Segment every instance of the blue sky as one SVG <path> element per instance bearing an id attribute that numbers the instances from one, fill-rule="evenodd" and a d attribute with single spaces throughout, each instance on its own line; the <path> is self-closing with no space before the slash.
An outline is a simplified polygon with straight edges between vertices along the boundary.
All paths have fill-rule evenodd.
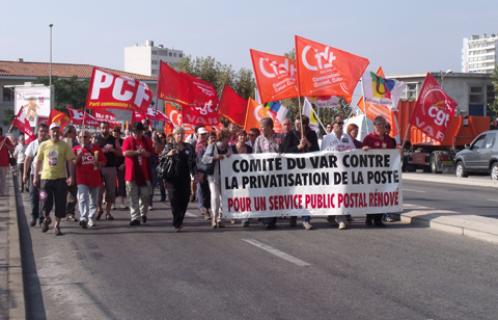
<path id="1" fill-rule="evenodd" d="M 86 63 L 119 69 L 123 69 L 123 48 L 149 39 L 169 47 L 173 47 L 193 56 L 213 56 L 220 62 L 230 64 L 235 68 L 251 67 L 249 48 L 280 54 L 293 48 L 293 36 L 297 34 L 369 58 L 371 62 L 370 69 L 374 70 L 381 64 L 387 74 L 420 73 L 450 69 L 460 71 L 462 38 L 471 34 L 498 33 L 498 1 L 439 1 L 435 0 L 401 1 L 333 1 L 310 0 L 298 2 L 277 0 L 231 1 L 219 0 L 203 1 L 115 0 L 59 1 L 48 0 L 42 1 L 27 0 L 23 1 L 10 1 L 2 6 L 2 17 L 0 21 L 0 60 L 13 60 L 21 57 L 28 61 L 48 61 L 49 51 L 49 23 L 53 23 L 54 62 Z"/>

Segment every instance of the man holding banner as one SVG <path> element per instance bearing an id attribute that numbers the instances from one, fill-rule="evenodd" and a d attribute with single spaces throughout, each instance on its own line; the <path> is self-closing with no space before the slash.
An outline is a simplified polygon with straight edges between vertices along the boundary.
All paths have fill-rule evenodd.
<path id="1" fill-rule="evenodd" d="M 376 149 L 396 149 L 396 141 L 388 135 L 386 131 L 386 127 L 387 123 L 384 117 L 378 115 L 374 120 L 374 131 L 366 136 L 363 141 L 363 150 Z M 378 214 L 367 214 L 365 223 L 368 226 L 384 227 L 385 226 L 382 221 L 383 214 L 382 213 Z"/>

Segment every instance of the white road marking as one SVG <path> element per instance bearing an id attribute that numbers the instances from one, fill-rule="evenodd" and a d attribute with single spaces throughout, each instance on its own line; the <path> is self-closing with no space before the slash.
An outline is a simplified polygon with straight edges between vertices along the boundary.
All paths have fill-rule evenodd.
<path id="1" fill-rule="evenodd" d="M 427 193 L 427 191 L 423 190 L 419 190 L 407 188 L 403 188 L 403 191 L 411 192 L 420 193 Z"/>
<path id="2" fill-rule="evenodd" d="M 277 249 L 265 244 L 253 239 L 240 239 L 243 241 L 252 245 L 268 252 L 282 259 L 301 267 L 311 266 L 312 265 L 300 259 L 290 255 Z"/>
<path id="3" fill-rule="evenodd" d="M 498 202 L 498 199 L 486 199 L 486 201 Z"/>
<path id="4" fill-rule="evenodd" d="M 192 217 L 197 218 L 195 217 L 200 217 L 200 215 L 192 213 L 192 212 L 187 211 L 185 214 L 185 216 L 190 217 Z"/>

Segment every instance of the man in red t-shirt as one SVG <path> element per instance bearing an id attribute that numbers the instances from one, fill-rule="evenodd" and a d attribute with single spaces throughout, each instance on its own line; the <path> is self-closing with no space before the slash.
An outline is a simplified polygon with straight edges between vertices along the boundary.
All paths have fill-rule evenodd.
<path id="1" fill-rule="evenodd" d="M 13 150 L 14 146 L 12 142 L 7 138 L 3 136 L 3 130 L 0 126 L 0 196 L 6 195 L 6 183 L 7 175 L 9 167 L 9 151 Z"/>
<path id="2" fill-rule="evenodd" d="M 152 145 L 152 141 L 147 137 L 143 135 L 144 127 L 142 123 L 137 122 L 133 124 L 132 135 L 126 138 L 123 142 L 122 149 L 125 160 L 125 177 L 126 189 L 130 204 L 130 213 L 131 217 L 130 226 L 136 226 L 140 225 L 140 216 L 143 224 L 147 222 L 147 213 L 149 202 L 149 198 L 151 190 L 149 163 L 149 158 L 154 151 Z"/>
<path id="3" fill-rule="evenodd" d="M 386 127 L 387 122 L 383 116 L 377 116 L 374 120 L 374 131 L 366 136 L 363 141 L 363 150 L 376 149 L 396 149 L 396 141 L 391 137 L 387 134 Z M 382 227 L 385 226 L 382 221 L 383 213 L 379 214 L 367 214 L 365 222 L 367 226 L 371 226 L 372 224 L 378 227 Z"/>
<path id="4" fill-rule="evenodd" d="M 77 196 L 80 215 L 80 226 L 85 229 L 88 227 L 92 228 L 95 227 L 95 217 L 97 210 L 98 193 L 102 183 L 102 179 L 99 168 L 105 164 L 106 159 L 100 147 L 91 143 L 91 134 L 82 129 L 79 135 L 79 139 L 80 145 L 73 148 L 73 152 L 77 155 L 74 161 L 76 165 Z"/>

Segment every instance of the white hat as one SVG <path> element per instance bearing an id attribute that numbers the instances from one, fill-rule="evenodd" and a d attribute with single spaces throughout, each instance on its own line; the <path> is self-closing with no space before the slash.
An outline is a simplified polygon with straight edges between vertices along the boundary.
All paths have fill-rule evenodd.
<path id="1" fill-rule="evenodd" d="M 204 127 L 200 127 L 197 131 L 198 134 L 205 134 L 209 133 Z"/>
<path id="2" fill-rule="evenodd" d="M 49 129 L 50 130 L 57 128 L 60 128 L 60 125 L 57 123 L 54 122 L 50 124 Z"/>

